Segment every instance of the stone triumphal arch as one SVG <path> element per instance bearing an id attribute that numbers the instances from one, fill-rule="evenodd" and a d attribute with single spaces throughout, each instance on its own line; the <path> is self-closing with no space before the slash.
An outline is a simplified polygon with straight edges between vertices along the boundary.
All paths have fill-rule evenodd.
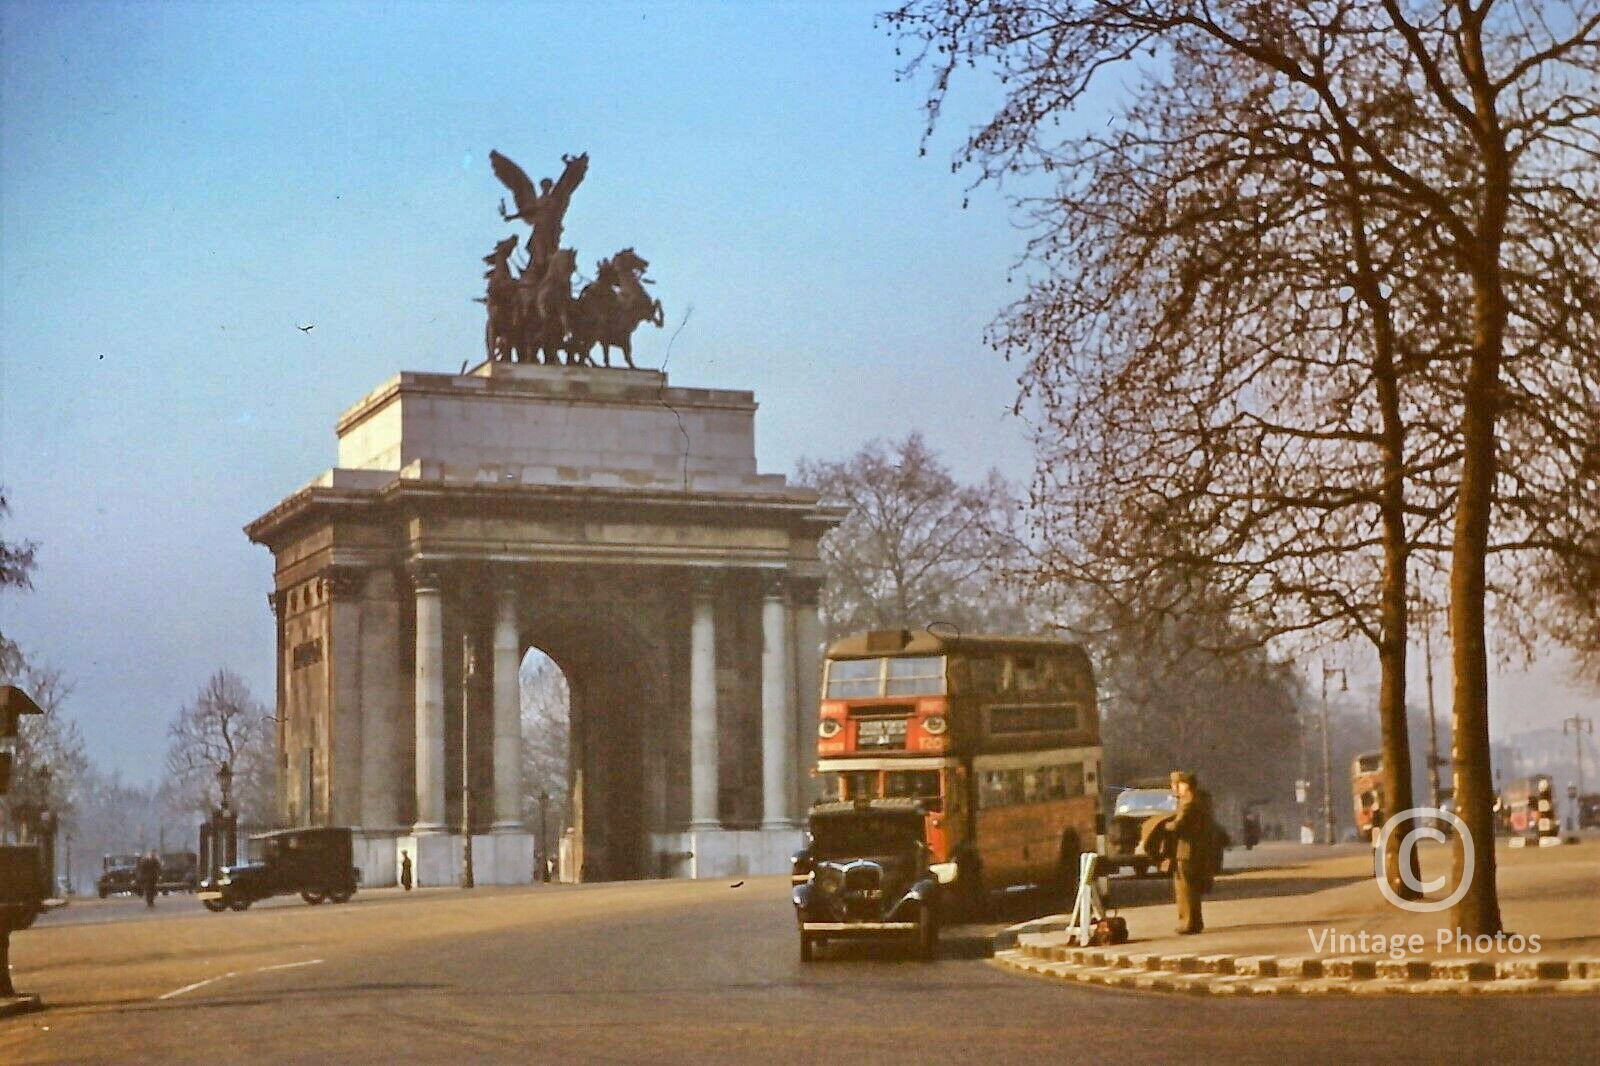
<path id="1" fill-rule="evenodd" d="M 783 870 L 804 802 L 816 720 L 819 645 L 817 540 L 840 519 L 811 492 L 757 471 L 753 438 L 756 404 L 750 392 L 672 387 L 662 372 L 489 362 L 465 374 L 402 373 L 347 410 L 338 423 L 338 465 L 247 526 L 247 534 L 274 554 L 280 815 L 286 823 L 356 826 L 365 882 L 393 883 L 400 851 L 408 852 L 424 885 L 459 878 L 465 802 L 479 882 L 524 883 L 532 876 L 534 841 L 521 822 L 519 663 L 530 646 L 544 650 L 562 669 L 571 685 L 572 779 L 579 857 L 586 877 L 710 876 Z"/>

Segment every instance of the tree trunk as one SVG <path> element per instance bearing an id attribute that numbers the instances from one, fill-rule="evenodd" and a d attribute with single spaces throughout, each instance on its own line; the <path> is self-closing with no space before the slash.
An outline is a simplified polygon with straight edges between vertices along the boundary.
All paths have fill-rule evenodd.
<path id="1" fill-rule="evenodd" d="M 1468 884 L 1452 915 L 1458 932 L 1473 936 L 1494 935 L 1502 929 L 1497 893 L 1493 816 L 1494 795 L 1488 725 L 1487 647 L 1485 629 L 1486 557 L 1495 492 L 1497 415 L 1501 398 L 1500 372 L 1508 311 L 1500 258 L 1512 182 L 1504 130 L 1496 112 L 1495 90 L 1483 60 L 1481 21 L 1472 20 L 1463 25 L 1462 64 L 1473 96 L 1476 137 L 1482 154 L 1483 180 L 1477 230 L 1466 250 L 1473 291 L 1473 348 L 1468 369 L 1462 430 L 1463 457 L 1451 565 L 1451 617 L 1453 634 L 1455 797 L 1473 847 L 1474 866 L 1468 870 L 1463 842 L 1455 842 L 1455 885 Z"/>
<path id="2" fill-rule="evenodd" d="M 1462 842 L 1455 843 L 1454 884 L 1470 876 L 1470 885 L 1452 913 L 1458 931 L 1472 936 L 1493 935 L 1501 930 L 1495 871 L 1492 776 L 1488 724 L 1487 652 L 1485 630 L 1485 562 L 1494 479 L 1494 413 L 1499 364 L 1497 343 L 1493 357 L 1480 345 L 1470 368 L 1464 431 L 1465 446 L 1451 567 L 1451 616 L 1454 708 L 1453 781 L 1458 814 L 1464 821 L 1473 846 L 1474 867 L 1466 871 Z"/>

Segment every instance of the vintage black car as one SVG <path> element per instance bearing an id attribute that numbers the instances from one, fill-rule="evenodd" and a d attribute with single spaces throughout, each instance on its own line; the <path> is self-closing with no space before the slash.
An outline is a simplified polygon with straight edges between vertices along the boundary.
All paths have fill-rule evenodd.
<path id="1" fill-rule="evenodd" d="M 162 852 L 159 857 L 160 865 L 158 888 L 163 895 L 172 892 L 195 892 L 198 886 L 198 855 L 193 851 Z"/>
<path id="2" fill-rule="evenodd" d="M 114 894 L 133 893 L 135 889 L 137 866 L 139 859 L 138 855 L 105 855 L 103 859 L 103 870 L 96 882 L 96 888 L 99 898 L 104 899 Z"/>
<path id="3" fill-rule="evenodd" d="M 351 830 L 347 828 L 321 827 L 282 830 L 250 838 L 251 862 L 224 867 L 215 879 L 208 877 L 200 882 L 198 897 L 210 911 L 246 910 L 253 902 L 273 896 L 299 893 L 308 904 L 319 904 L 326 900 L 336 903 L 348 901 L 356 891 L 360 873 L 352 864 Z"/>
<path id="4" fill-rule="evenodd" d="M 924 839 L 925 801 L 917 799 L 876 799 L 816 804 L 808 816 L 807 847 L 794 855 L 792 899 L 799 924 L 801 961 L 812 961 L 815 950 L 835 938 L 901 938 L 911 943 L 922 958 L 932 958 L 937 951 L 940 880 L 929 867 L 930 852 Z"/>

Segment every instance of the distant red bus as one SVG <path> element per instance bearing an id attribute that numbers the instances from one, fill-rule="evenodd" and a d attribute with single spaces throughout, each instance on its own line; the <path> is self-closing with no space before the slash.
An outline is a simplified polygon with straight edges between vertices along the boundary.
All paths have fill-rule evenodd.
<path id="1" fill-rule="evenodd" d="M 1503 788 L 1497 801 L 1497 813 L 1502 824 L 1512 835 L 1543 836 L 1559 835 L 1560 829 L 1554 789 L 1549 775 L 1536 775 L 1513 781 Z"/>
<path id="2" fill-rule="evenodd" d="M 1351 786 L 1354 805 L 1354 818 L 1358 833 L 1371 841 L 1389 813 L 1386 809 L 1385 798 L 1385 784 L 1381 752 L 1370 752 L 1359 755 L 1353 760 L 1351 768 Z"/>

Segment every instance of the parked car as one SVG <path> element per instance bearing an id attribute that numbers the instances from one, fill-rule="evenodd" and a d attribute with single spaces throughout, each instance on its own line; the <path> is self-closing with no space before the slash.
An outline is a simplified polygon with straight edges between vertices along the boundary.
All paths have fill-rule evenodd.
<path id="1" fill-rule="evenodd" d="M 345 902 L 355 894 L 360 874 L 352 863 L 351 829 L 335 827 L 318 827 L 282 830 L 250 838 L 251 862 L 223 867 L 214 881 L 210 876 L 200 882 L 197 895 L 207 909 L 217 913 L 229 908 L 240 912 L 262 898 L 299 893 L 307 903 Z"/>
<path id="2" fill-rule="evenodd" d="M 924 838 L 925 800 L 896 798 L 817 803 L 808 814 L 807 847 L 794 855 L 792 900 L 798 919 L 801 961 L 808 962 L 830 939 L 895 938 L 909 942 L 922 958 L 932 958 L 937 951 L 940 885 L 955 880 L 954 863 L 929 865 L 930 852 Z"/>
<path id="3" fill-rule="evenodd" d="M 139 855 L 107 855 L 103 857 L 102 873 L 96 880 L 96 890 L 99 898 L 104 899 L 111 895 L 134 892 Z"/>
<path id="4" fill-rule="evenodd" d="M 160 869 L 158 888 L 163 895 L 172 892 L 195 892 L 198 886 L 198 857 L 195 852 L 181 851 L 179 852 L 165 852 L 160 855 Z"/>
<path id="5" fill-rule="evenodd" d="M 1127 788 L 1117 793 L 1113 802 L 1111 819 L 1107 829 L 1106 852 L 1101 861 L 1100 872 L 1112 875 L 1127 866 L 1140 878 L 1158 867 L 1158 857 L 1149 854 L 1144 843 L 1144 827 L 1151 818 L 1173 816 L 1177 808 L 1177 798 L 1170 790 L 1150 788 Z"/>

